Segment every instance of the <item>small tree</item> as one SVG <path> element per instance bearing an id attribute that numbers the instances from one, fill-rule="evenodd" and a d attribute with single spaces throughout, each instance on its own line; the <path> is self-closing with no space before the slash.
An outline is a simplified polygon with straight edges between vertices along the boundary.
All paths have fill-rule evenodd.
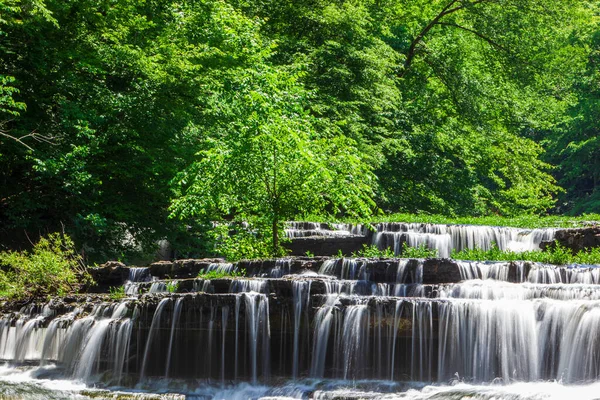
<path id="1" fill-rule="evenodd" d="M 177 182 L 178 194 L 172 205 L 173 213 L 181 218 L 201 217 L 219 220 L 226 216 L 239 220 L 258 220 L 269 224 L 262 229 L 270 232 L 273 254 L 279 253 L 280 245 L 279 232 L 283 221 L 309 212 L 333 214 L 342 213 L 360 216 L 368 215 L 374 206 L 372 199 L 375 179 L 370 167 L 361 158 L 353 141 L 340 135 L 330 126 L 321 123 L 321 133 L 315 127 L 321 122 L 307 113 L 305 105 L 310 94 L 298 83 L 300 72 L 292 73 L 264 66 L 261 70 L 247 70 L 226 80 L 230 90 L 214 92 L 209 101 L 219 105 L 219 112 L 212 115 L 212 130 L 201 142 L 196 161 L 179 175 Z"/>

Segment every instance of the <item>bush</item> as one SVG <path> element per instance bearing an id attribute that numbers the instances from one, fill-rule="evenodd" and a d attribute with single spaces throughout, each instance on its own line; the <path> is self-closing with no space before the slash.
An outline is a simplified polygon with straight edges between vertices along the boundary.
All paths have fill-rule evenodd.
<path id="1" fill-rule="evenodd" d="M 402 247 L 402 258 L 434 258 L 438 257 L 438 249 L 432 249 L 428 248 L 425 244 L 421 244 L 421 245 L 417 247 L 413 247 L 409 246 L 405 241 Z"/>
<path id="2" fill-rule="evenodd" d="M 55 295 L 61 296 L 77 292 L 84 286 L 92 282 L 91 276 L 87 272 L 81 258 L 75 250 L 73 242 L 68 236 L 54 233 L 40 239 L 31 252 L 24 251 L 20 252 L 12 251 L 0 252 L 0 296 L 12 299 L 30 299 L 36 297 L 49 297 Z"/>

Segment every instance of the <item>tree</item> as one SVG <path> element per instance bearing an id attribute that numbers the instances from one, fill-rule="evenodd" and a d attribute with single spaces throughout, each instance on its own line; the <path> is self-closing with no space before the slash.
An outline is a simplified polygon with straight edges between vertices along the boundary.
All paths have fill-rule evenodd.
<path id="1" fill-rule="evenodd" d="M 201 117 L 200 107 L 203 91 L 217 75 L 204 74 L 206 70 L 224 70 L 252 62 L 253 54 L 263 51 L 257 31 L 258 23 L 239 14 L 224 2 L 200 1 L 178 4 L 165 0 L 143 2 L 126 0 L 113 2 L 78 0 L 68 2 L 49 0 L 44 3 L 53 19 L 31 10 L 30 2 L 23 0 L 14 10 L 19 23 L 7 24 L 2 42 L 6 49 L 0 73 L 14 78 L 20 101 L 28 106 L 4 126 L 17 139 L 32 132 L 53 137 L 52 146 L 28 142 L 33 151 L 12 140 L 2 140 L 0 163 L 0 235 L 2 242 L 15 247 L 28 246 L 23 232 L 53 232 L 65 224 L 66 230 L 92 260 L 120 257 L 152 256 L 158 239 L 177 240 L 186 230 L 167 217 L 171 194 L 169 183 L 190 161 L 195 152 L 192 144 L 196 139 L 187 128 Z"/>
<path id="2" fill-rule="evenodd" d="M 196 161 L 177 178 L 179 194 L 172 206 L 173 214 L 181 218 L 206 218 L 220 221 L 226 218 L 245 221 L 250 220 L 268 221 L 268 227 L 262 228 L 269 233 L 274 255 L 279 253 L 281 221 L 309 213 L 346 214 L 364 216 L 369 214 L 374 206 L 372 199 L 375 180 L 370 167 L 361 160 L 352 140 L 338 134 L 335 129 L 317 132 L 318 121 L 307 113 L 306 105 L 310 95 L 297 82 L 302 73 L 264 65 L 255 69 L 239 70 L 222 78 L 226 90 L 214 92 L 208 102 L 220 105 L 210 117 L 213 121 L 200 146 Z"/>
<path id="3" fill-rule="evenodd" d="M 278 43 L 273 62 L 284 65 L 302 60 L 308 64 L 308 72 L 301 82 L 315 94 L 310 105 L 311 114 L 336 124 L 344 135 L 353 139 L 378 176 L 380 184 L 376 199 L 379 206 L 390 211 L 422 211 L 449 214 L 506 214 L 541 212 L 551 207 L 558 191 L 550 165 L 541 161 L 543 150 L 539 143 L 541 133 L 561 122 L 572 101 L 568 77 L 578 69 L 582 56 L 581 45 L 573 40 L 582 22 L 592 17 L 582 5 L 562 0 L 421 0 L 409 2 L 356 0 L 337 2 L 315 0 L 247 2 L 240 0 L 235 3 L 249 15 L 258 15 L 266 19 L 262 31 Z"/>
<path id="4" fill-rule="evenodd" d="M 587 212 L 600 213 L 600 127 L 598 123 L 600 116 L 600 30 L 597 24 L 591 26 L 587 38 L 583 37 L 582 41 L 588 45 L 587 60 L 584 72 L 573 77 L 573 88 L 577 96 L 577 102 L 568 111 L 569 119 L 548 133 L 544 139 L 544 143 L 548 149 L 547 159 L 558 167 L 556 174 L 560 184 L 567 190 L 561 197 L 559 206 L 561 211 L 579 214 Z"/>

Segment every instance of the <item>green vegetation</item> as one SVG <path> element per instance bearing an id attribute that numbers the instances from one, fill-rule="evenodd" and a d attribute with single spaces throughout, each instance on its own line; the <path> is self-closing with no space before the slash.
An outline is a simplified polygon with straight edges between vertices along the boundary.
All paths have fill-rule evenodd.
<path id="1" fill-rule="evenodd" d="M 438 257 L 438 253 L 436 249 L 430 249 L 424 244 L 417 247 L 410 247 L 407 243 L 403 243 L 401 255 L 395 255 L 394 251 L 390 248 L 379 249 L 377 246 L 364 244 L 363 247 L 360 251 L 352 253 L 352 257 L 379 258 L 395 258 L 399 257 L 406 258 L 434 258 Z"/>
<path id="2" fill-rule="evenodd" d="M 205 237 L 209 242 L 214 243 L 214 254 L 224 257 L 228 261 L 235 262 L 244 259 L 261 259 L 268 258 L 274 255 L 283 255 L 283 249 L 279 249 L 275 254 L 273 251 L 272 244 L 269 240 L 269 237 L 265 237 L 263 232 L 251 225 L 236 224 L 233 228 L 231 224 L 223 224 L 213 228 Z"/>
<path id="3" fill-rule="evenodd" d="M 166 283 L 166 289 L 168 293 L 176 293 L 178 289 L 179 285 L 179 283 L 175 281 L 171 281 Z"/>
<path id="4" fill-rule="evenodd" d="M 117 287 L 111 287 L 109 288 L 110 298 L 114 300 L 120 300 L 126 297 L 125 288 L 124 286 L 119 286 Z"/>
<path id="5" fill-rule="evenodd" d="M 407 258 L 434 258 L 438 257 L 438 251 L 435 249 L 429 249 L 424 243 L 420 246 L 416 247 L 409 246 L 407 243 L 403 243 L 402 250 L 402 257 Z"/>
<path id="6" fill-rule="evenodd" d="M 545 251 L 531 251 L 523 252 L 503 251 L 499 250 L 497 246 L 487 251 L 479 249 L 465 250 L 458 252 L 454 250 L 450 258 L 462 260 L 485 261 L 515 261 L 522 260 L 559 265 L 574 264 L 596 264 L 600 265 L 600 248 L 595 248 L 582 251 L 574 254 L 568 249 L 556 243 L 555 245 Z"/>
<path id="7" fill-rule="evenodd" d="M 241 269 L 238 271 L 231 271 L 229 272 L 225 271 L 213 270 L 208 272 L 200 271 L 197 277 L 201 279 L 207 280 L 227 278 L 246 277 L 246 269 Z"/>
<path id="8" fill-rule="evenodd" d="M 578 216 L 554 215 L 539 216 L 535 215 L 521 215 L 513 217 L 490 216 L 472 217 L 459 217 L 455 216 L 433 215 L 424 213 L 416 214 L 397 213 L 393 214 L 385 214 L 375 215 L 365 220 L 350 218 L 330 218 L 314 215 L 304 216 L 300 220 L 319 222 L 338 223 L 350 223 L 354 224 L 363 223 L 395 222 L 416 223 L 453 224 L 480 225 L 503 226 L 529 229 L 554 227 L 559 228 L 574 228 L 592 225 L 600 225 L 600 214 L 586 214 Z"/>
<path id="9" fill-rule="evenodd" d="M 450 258 L 458 260 L 485 261 L 530 261 L 543 263 L 560 265 L 575 264 L 595 264 L 600 265 L 600 248 L 587 249 L 574 254 L 567 248 L 556 243 L 544 251 L 535 251 L 517 252 L 506 250 L 502 251 L 495 244 L 490 250 L 474 249 L 467 249 L 460 251 L 453 250 Z M 436 249 L 429 249 L 424 244 L 418 247 L 410 247 L 407 243 L 403 243 L 402 251 L 401 255 L 396 256 L 391 248 L 380 249 L 372 245 L 364 245 L 362 250 L 351 254 L 355 258 L 361 257 L 370 258 L 394 258 L 398 257 L 407 258 L 437 258 L 438 254 Z"/>
<path id="10" fill-rule="evenodd" d="M 21 300 L 37 297 L 49 297 L 55 295 L 64 295 L 68 293 L 75 293 L 92 281 L 83 264 L 80 256 L 76 253 L 73 242 L 68 236 L 55 233 L 42 238 L 33 247 L 31 252 L 24 251 L 20 252 L 11 251 L 5 252 L 0 252 L 0 296 L 7 298 Z"/>
<path id="11" fill-rule="evenodd" d="M 395 258 L 396 256 L 391 248 L 386 248 L 382 250 L 377 247 L 378 246 L 364 244 L 362 249 L 357 252 L 352 252 L 352 257 L 356 258 L 360 257 L 371 258 Z M 342 255 L 338 253 L 338 257 L 342 257 Z"/>
<path id="12" fill-rule="evenodd" d="M 0 0 L 0 242 L 5 250 L 30 248 L 27 233 L 66 230 L 87 262 L 101 261 L 121 255 L 125 262 L 143 261 L 154 257 L 158 240 L 167 239 L 181 256 L 222 255 L 232 260 L 280 255 L 282 222 L 313 213 L 325 220 L 408 219 L 392 213 L 411 213 L 418 222 L 468 216 L 491 217 L 487 220 L 459 219 L 455 221 L 532 227 L 563 224 L 563 219 L 538 219 L 538 215 L 600 213 L 600 150 L 599 113 L 600 7 L 597 1 L 533 0 L 500 0 L 328 1 L 324 0 L 192 1 Z M 506 223 L 496 216 L 516 218 Z"/>

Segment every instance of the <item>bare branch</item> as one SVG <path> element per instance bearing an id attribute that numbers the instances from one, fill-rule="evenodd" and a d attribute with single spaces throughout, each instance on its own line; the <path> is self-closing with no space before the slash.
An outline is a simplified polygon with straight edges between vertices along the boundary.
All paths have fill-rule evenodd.
<path id="1" fill-rule="evenodd" d="M 20 144 L 29 150 L 34 151 L 32 147 L 23 141 L 29 138 L 38 142 L 49 144 L 53 144 L 54 137 L 40 134 L 34 130 L 26 135 L 20 136 L 11 135 L 9 130 L 2 129 L 10 120 L 6 121 L 0 122 L 0 136 L 5 137 L 14 141 Z"/>

